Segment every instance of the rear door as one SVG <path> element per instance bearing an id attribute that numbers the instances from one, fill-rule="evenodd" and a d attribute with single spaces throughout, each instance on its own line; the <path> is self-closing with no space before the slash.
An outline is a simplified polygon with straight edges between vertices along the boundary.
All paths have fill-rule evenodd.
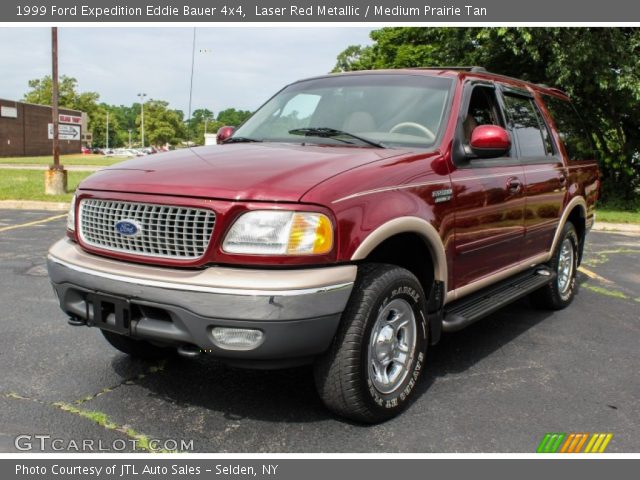
<path id="1" fill-rule="evenodd" d="M 456 168 L 451 174 L 455 207 L 455 243 L 453 288 L 459 288 L 492 275 L 519 262 L 522 243 L 524 239 L 524 171 L 513 151 L 504 157 L 489 159 L 456 159 Z M 505 127 L 505 120 L 500 107 L 495 86 L 491 83 L 481 82 L 469 83 L 465 87 L 456 141 L 467 151 L 471 133 L 476 126 L 489 124 Z"/>
<path id="2" fill-rule="evenodd" d="M 538 256 L 549 252 L 562 212 L 566 193 L 567 173 L 560 154 L 551 137 L 549 129 L 533 95 L 529 91 L 502 87 L 502 100 L 513 142 L 523 171 L 525 184 L 524 239 L 520 249 L 522 261 L 533 260 Z"/>

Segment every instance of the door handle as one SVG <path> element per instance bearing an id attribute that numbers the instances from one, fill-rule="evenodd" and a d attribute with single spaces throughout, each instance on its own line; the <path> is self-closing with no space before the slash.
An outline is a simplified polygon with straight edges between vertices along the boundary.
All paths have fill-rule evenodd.
<path id="1" fill-rule="evenodd" d="M 522 190 L 523 186 L 521 181 L 516 177 L 512 177 L 507 180 L 507 181 L 506 189 L 511 193 L 518 193 Z"/>

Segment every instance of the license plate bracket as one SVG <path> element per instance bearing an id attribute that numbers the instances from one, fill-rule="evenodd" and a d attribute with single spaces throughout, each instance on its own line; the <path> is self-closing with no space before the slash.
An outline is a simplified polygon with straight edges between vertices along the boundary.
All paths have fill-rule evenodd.
<path id="1" fill-rule="evenodd" d="M 87 320 L 87 325 L 123 335 L 131 335 L 131 307 L 128 299 L 95 293 L 91 293 L 86 296 Z"/>

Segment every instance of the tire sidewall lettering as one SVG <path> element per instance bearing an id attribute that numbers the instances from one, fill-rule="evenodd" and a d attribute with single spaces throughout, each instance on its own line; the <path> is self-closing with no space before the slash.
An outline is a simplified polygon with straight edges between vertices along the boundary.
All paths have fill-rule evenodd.
<path id="1" fill-rule="evenodd" d="M 572 244 L 573 252 L 573 261 L 572 276 L 570 280 L 570 285 L 565 295 L 562 295 L 559 290 L 557 294 L 562 302 L 569 302 L 572 297 L 575 293 L 577 283 L 576 278 L 577 280 L 578 248 L 578 241 L 574 231 L 570 230 L 563 238 L 563 240 L 568 238 Z M 559 248 L 558 254 L 556 258 L 556 268 L 559 262 L 560 250 Z M 562 243 L 560 241 L 560 246 Z"/>
<path id="2" fill-rule="evenodd" d="M 370 400 L 380 408 L 388 410 L 402 407 L 415 387 L 424 365 L 424 346 L 427 340 L 427 329 L 425 315 L 420 307 L 421 295 L 413 286 L 405 284 L 392 286 L 390 293 L 386 294 L 375 311 L 378 316 L 389 302 L 397 298 L 401 298 L 407 301 L 412 307 L 417 324 L 417 341 L 416 348 L 412 353 L 411 363 L 412 367 L 405 380 L 406 384 L 394 392 L 387 394 L 382 394 L 378 392 L 368 374 L 368 365 L 363 365 L 367 380 L 366 385 Z M 369 347 L 371 330 L 367 331 L 366 342 L 363 346 L 364 356 Z"/>

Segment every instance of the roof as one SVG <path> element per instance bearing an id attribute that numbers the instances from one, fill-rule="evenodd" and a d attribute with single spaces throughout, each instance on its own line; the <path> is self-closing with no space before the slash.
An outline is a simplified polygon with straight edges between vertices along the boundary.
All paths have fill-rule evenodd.
<path id="1" fill-rule="evenodd" d="M 355 75 L 378 74 L 419 74 L 433 76 L 441 76 L 465 78 L 478 78 L 487 80 L 498 81 L 523 88 L 529 88 L 545 94 L 557 95 L 568 97 L 566 93 L 559 89 L 542 84 L 537 84 L 524 80 L 497 73 L 489 72 L 486 68 L 479 66 L 440 66 L 438 67 L 412 67 L 396 69 L 362 70 L 347 72 L 333 73 L 305 79 L 306 80 L 329 78 L 336 75 Z"/>
<path id="2" fill-rule="evenodd" d="M 38 107 L 52 109 L 51 105 L 38 104 L 32 103 L 16 100 L 11 100 L 0 98 L 0 102 L 10 103 L 16 105 L 20 104 Z M 63 106 L 59 106 L 59 111 L 63 110 L 67 112 L 72 112 L 81 114 L 84 113 L 83 111 L 69 108 Z"/>

